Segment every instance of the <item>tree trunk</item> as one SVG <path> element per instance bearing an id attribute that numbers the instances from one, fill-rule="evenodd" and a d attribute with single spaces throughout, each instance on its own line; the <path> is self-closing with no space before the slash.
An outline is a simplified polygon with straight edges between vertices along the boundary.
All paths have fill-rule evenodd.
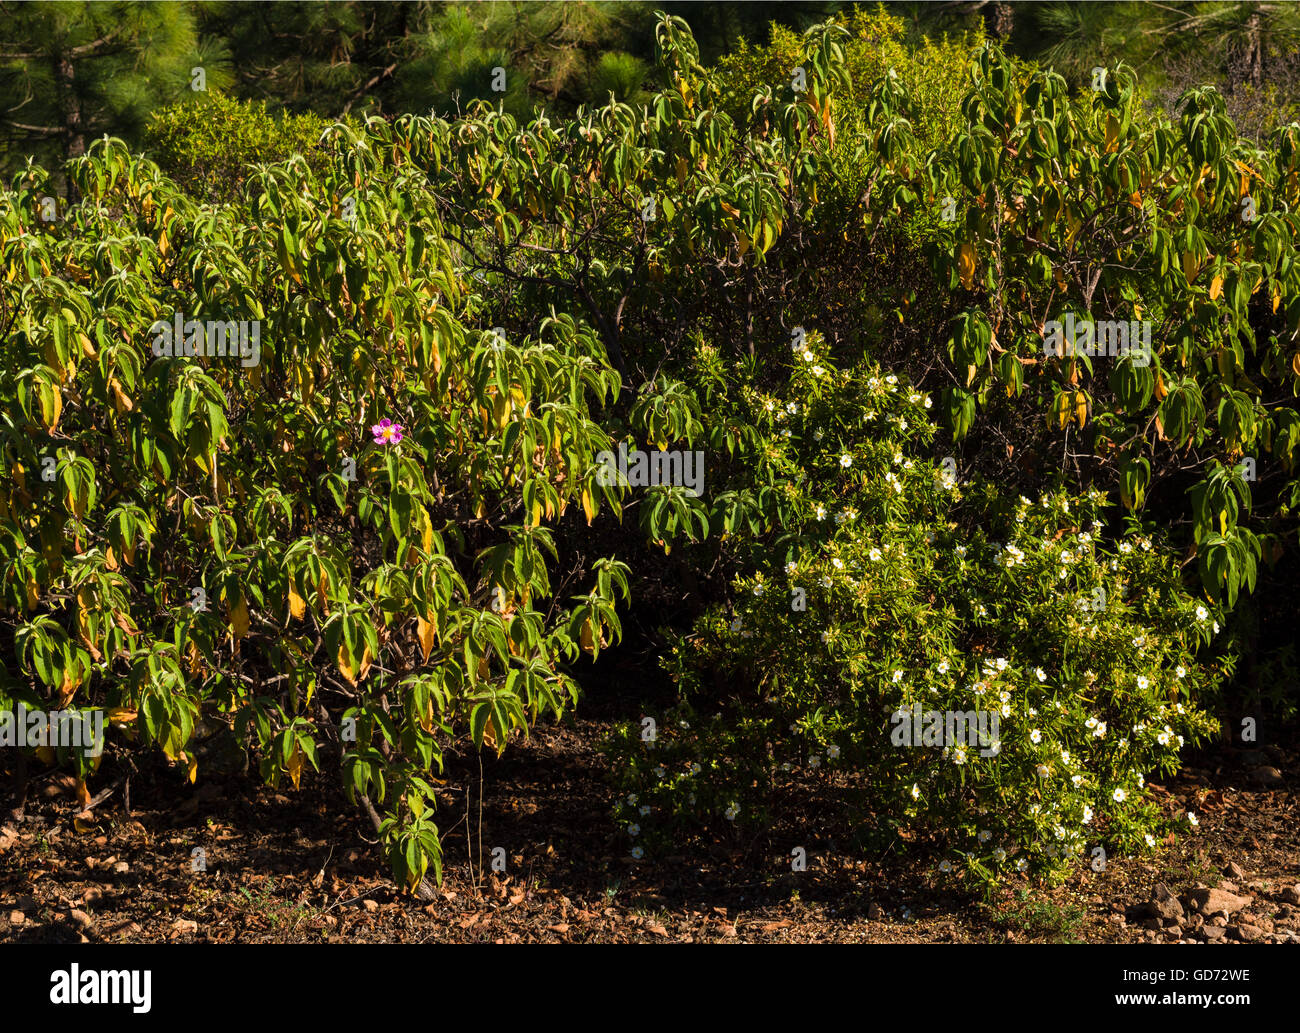
<path id="1" fill-rule="evenodd" d="M 76 92 L 75 75 L 75 67 L 70 56 L 66 54 L 56 54 L 54 58 L 55 76 L 58 84 L 64 134 L 65 158 L 81 157 L 85 152 L 85 141 L 80 102 Z"/>

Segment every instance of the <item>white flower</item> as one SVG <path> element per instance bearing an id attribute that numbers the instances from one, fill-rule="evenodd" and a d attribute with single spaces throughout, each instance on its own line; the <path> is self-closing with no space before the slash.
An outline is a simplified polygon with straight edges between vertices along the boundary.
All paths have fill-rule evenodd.
<path id="1" fill-rule="evenodd" d="M 1168 745 L 1171 740 L 1170 734 L 1162 731 L 1157 736 L 1157 743 L 1162 746 Z"/>
<path id="2" fill-rule="evenodd" d="M 638 835 L 641 830 L 639 824 L 633 823 L 628 826 L 628 834 L 634 837 Z"/>
<path id="3" fill-rule="evenodd" d="M 1004 671 L 1008 666 L 1008 662 L 1003 658 L 997 658 L 994 662 L 998 671 Z"/>
<path id="4" fill-rule="evenodd" d="M 788 575 L 792 576 L 797 572 L 798 568 L 797 564 L 792 561 L 786 564 L 785 571 Z"/>
<path id="5" fill-rule="evenodd" d="M 1041 667 L 1035 668 L 1034 673 L 1040 683 L 1044 683 L 1047 679 L 1047 674 Z"/>
<path id="6" fill-rule="evenodd" d="M 870 549 L 868 554 L 869 558 L 872 562 L 878 562 L 882 557 L 881 551 L 877 548 Z"/>
<path id="7" fill-rule="evenodd" d="M 797 403 L 791 402 L 787 404 L 786 409 L 787 413 L 792 414 L 798 414 L 798 407 Z"/>
<path id="8" fill-rule="evenodd" d="M 987 616 L 987 612 L 986 607 L 981 603 L 977 608 L 977 614 L 982 617 Z"/>
<path id="9" fill-rule="evenodd" d="M 1155 839 L 1150 833 L 1144 834 L 1144 841 L 1148 847 L 1154 847 L 1156 843 Z"/>
<path id="10" fill-rule="evenodd" d="M 964 545 L 957 545 L 955 549 L 956 552 L 959 557 L 965 557 L 967 549 Z"/>
<path id="11" fill-rule="evenodd" d="M 819 755 L 814 755 L 809 758 L 809 767 L 813 769 L 819 769 L 821 762 Z"/>
<path id="12" fill-rule="evenodd" d="M 1124 789 L 1120 788 L 1116 788 L 1111 796 L 1115 802 L 1123 802 L 1126 798 L 1126 793 Z"/>
<path id="13" fill-rule="evenodd" d="M 690 766 L 690 770 L 692 774 L 699 774 L 702 770 L 701 765 L 697 762 L 693 762 Z"/>
<path id="14" fill-rule="evenodd" d="M 1022 873 L 1026 871 L 1028 867 L 1028 862 L 1024 857 L 1017 860 L 1016 865 L 1015 865 L 1017 872 Z"/>
<path id="15" fill-rule="evenodd" d="M 632 858 L 638 860 L 644 856 L 644 849 L 638 845 L 632 848 L 631 853 Z"/>
<path id="16" fill-rule="evenodd" d="M 658 779 L 662 779 L 666 776 L 666 769 L 661 765 L 654 768 L 654 773 Z"/>
<path id="17" fill-rule="evenodd" d="M 1063 764 L 1069 765 L 1070 761 L 1070 755 L 1068 750 L 1062 749 L 1060 754 Z"/>
<path id="18" fill-rule="evenodd" d="M 814 440 L 817 442 L 821 442 L 824 438 L 824 431 L 818 428 L 814 433 Z"/>
<path id="19" fill-rule="evenodd" d="M 897 684 L 903 677 L 905 673 L 901 670 L 894 670 L 892 674 L 892 681 Z"/>
<path id="20" fill-rule="evenodd" d="M 1038 729 L 1033 729 L 1030 733 L 1030 739 L 1032 743 L 1037 744 L 1041 743 L 1042 737 L 1041 731 Z"/>
<path id="21" fill-rule="evenodd" d="M 1083 784 L 1084 780 L 1084 776 L 1076 774 L 1071 777 L 1071 781 L 1074 786 L 1078 787 Z"/>
<path id="22" fill-rule="evenodd" d="M 823 631 L 820 636 L 823 643 L 827 642 L 829 637 L 829 633 L 827 631 Z"/>
<path id="23" fill-rule="evenodd" d="M 911 789 L 911 795 L 914 800 L 919 799 L 920 795 L 920 791 L 918 786 L 915 782 Z"/>
<path id="24" fill-rule="evenodd" d="M 1091 822 L 1093 816 L 1093 812 L 1090 806 L 1084 805 L 1082 823 L 1087 824 Z"/>
<path id="25" fill-rule="evenodd" d="M 967 758 L 967 748 L 963 745 L 957 745 L 953 750 L 953 759 L 955 764 L 960 765 L 965 765 Z"/>
<path id="26" fill-rule="evenodd" d="M 724 813 L 724 817 L 729 821 L 734 821 L 738 815 L 739 811 L 737 806 L 735 804 L 731 804 Z"/>
<path id="27" fill-rule="evenodd" d="M 1001 846 L 997 846 L 992 852 L 994 859 L 997 863 L 1002 863 L 1007 857 L 1006 851 Z"/>
<path id="28" fill-rule="evenodd" d="M 1208 610 L 1202 605 L 1198 605 L 1195 612 L 1197 620 L 1202 622 L 1206 620 L 1208 616 Z"/>
<path id="29" fill-rule="evenodd" d="M 1186 674 L 1186 668 L 1179 664 L 1175 671 L 1177 678 L 1181 679 L 1185 678 Z"/>
<path id="30" fill-rule="evenodd" d="M 813 362 L 816 356 L 809 350 L 805 349 L 802 353 L 802 357 L 805 362 Z M 815 366 L 815 370 L 821 368 Z"/>
<path id="31" fill-rule="evenodd" d="M 1139 690 L 1146 690 L 1149 685 L 1149 680 L 1144 676 L 1138 676 L 1137 681 L 1137 686 Z"/>
<path id="32" fill-rule="evenodd" d="M 1196 816 L 1193 812 L 1188 811 L 1186 815 L 1189 822 L 1193 827 L 1198 826 L 1199 822 Z"/>
<path id="33" fill-rule="evenodd" d="M 1036 766 L 1036 773 L 1038 777 L 1045 778 L 1050 775 L 1050 768 L 1046 765 L 1041 763 Z"/>
<path id="34" fill-rule="evenodd" d="M 642 816 L 646 816 L 650 814 L 651 810 L 650 805 L 642 805 L 639 810 L 639 814 Z"/>
<path id="35" fill-rule="evenodd" d="M 840 755 L 840 748 L 836 745 L 829 745 L 827 748 L 827 753 L 828 759 L 833 760 L 838 759 Z"/>
<path id="36" fill-rule="evenodd" d="M 632 806 L 636 805 L 639 799 L 637 793 L 630 793 L 627 797 L 627 803 Z"/>
<path id="37" fill-rule="evenodd" d="M 819 365 L 814 365 L 811 371 L 814 376 L 820 377 L 825 374 L 825 370 Z"/>
<path id="38" fill-rule="evenodd" d="M 942 873 L 947 874 L 952 871 L 952 864 L 946 859 L 939 864 L 939 871 Z"/>
<path id="39" fill-rule="evenodd" d="M 844 568 L 844 564 L 842 560 L 838 557 L 834 557 L 831 562 L 833 567 L 838 570 L 842 570 Z"/>
<path id="40" fill-rule="evenodd" d="M 847 468 L 852 466 L 852 457 L 847 454 L 840 455 L 839 462 L 842 468 Z"/>
<path id="41" fill-rule="evenodd" d="M 1091 716 L 1085 722 L 1085 727 L 1090 729 L 1095 727 L 1099 721 L 1095 717 Z"/>
<path id="42" fill-rule="evenodd" d="M 980 843 L 987 842 L 991 837 L 991 832 L 987 830 L 979 830 L 977 838 Z"/>
<path id="43" fill-rule="evenodd" d="M 764 402 L 764 407 L 767 412 L 773 412 L 775 408 L 775 404 L 770 398 Z"/>
<path id="44" fill-rule="evenodd" d="M 942 674 L 947 672 L 949 669 L 949 664 L 946 659 L 941 661 L 937 668 L 938 672 Z"/>
<path id="45" fill-rule="evenodd" d="M 1212 625 L 1213 633 L 1217 635 L 1220 630 L 1220 625 L 1216 620 Z"/>
<path id="46" fill-rule="evenodd" d="M 886 376 L 885 381 L 888 385 L 893 386 L 897 384 L 897 377 L 893 374 Z"/>
<path id="47" fill-rule="evenodd" d="M 1119 547 L 1119 552 L 1126 554 L 1132 552 L 1132 545 L 1128 542 L 1122 542 Z"/>
<path id="48" fill-rule="evenodd" d="M 1105 736 L 1107 729 L 1107 724 L 1099 721 L 1093 733 L 1095 737 L 1100 738 Z"/>

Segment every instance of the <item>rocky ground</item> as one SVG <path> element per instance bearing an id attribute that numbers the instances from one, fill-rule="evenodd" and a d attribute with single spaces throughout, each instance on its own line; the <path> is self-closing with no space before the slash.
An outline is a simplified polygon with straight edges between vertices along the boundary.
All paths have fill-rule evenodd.
<path id="1" fill-rule="evenodd" d="M 327 777 L 305 779 L 300 792 L 267 790 L 233 774 L 189 784 L 169 769 L 133 778 L 129 815 L 120 790 L 80 817 L 66 785 L 51 777 L 36 784 L 23 821 L 0 823 L 0 940 L 29 942 L 142 941 L 289 942 L 559 941 L 968 942 L 1300 942 L 1300 814 L 1293 791 L 1298 757 L 1289 749 L 1219 750 L 1191 758 L 1179 777 L 1153 789 L 1171 814 L 1190 808 L 1201 818 L 1198 830 L 1163 843 L 1159 854 L 1111 859 L 1103 872 L 1082 871 L 1054 890 L 1017 880 L 990 900 L 958 894 L 935 878 L 935 860 L 887 850 L 877 858 L 842 849 L 818 816 L 817 799 L 763 838 L 710 843 L 655 863 L 631 861 L 609 818 L 610 792 L 597 746 L 610 720 L 594 706 L 571 724 L 537 730 L 531 741 L 483 763 L 468 757 L 448 769 L 444 795 L 445 880 L 435 902 L 402 898 L 376 862 L 370 826 Z M 790 872 L 790 842 L 807 844 L 808 871 Z M 506 848 L 504 875 L 483 864 L 497 844 Z"/>

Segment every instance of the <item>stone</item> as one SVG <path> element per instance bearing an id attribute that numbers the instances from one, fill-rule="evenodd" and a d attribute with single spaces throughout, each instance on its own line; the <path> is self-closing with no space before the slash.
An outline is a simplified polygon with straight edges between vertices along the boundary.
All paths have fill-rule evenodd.
<path id="1" fill-rule="evenodd" d="M 1279 894 L 1281 901 L 1287 904 L 1294 905 L 1300 905 L 1300 884 L 1296 885 L 1284 887 Z"/>
<path id="2" fill-rule="evenodd" d="M 1207 941 L 1213 941 L 1222 939 L 1226 934 L 1226 929 L 1222 927 L 1213 925 L 1206 925 L 1201 929 L 1201 933 Z"/>
<path id="3" fill-rule="evenodd" d="M 1227 926 L 1227 920 L 1226 916 L 1220 913 L 1214 915 L 1208 920 L 1207 927 L 1223 928 Z"/>
<path id="4" fill-rule="evenodd" d="M 1275 766 L 1266 766 L 1250 769 L 1249 776 L 1252 781 L 1265 785 L 1279 785 L 1285 781 L 1281 773 Z"/>
<path id="5" fill-rule="evenodd" d="M 20 926 L 26 923 L 26 917 L 22 911 L 14 910 L 9 913 L 9 923 L 13 926 Z"/>
<path id="6" fill-rule="evenodd" d="M 1165 884 L 1160 883 L 1153 888 L 1150 906 L 1156 917 L 1168 922 L 1180 920 L 1184 914 L 1183 906 L 1175 895 L 1169 890 Z"/>
<path id="7" fill-rule="evenodd" d="M 1186 897 L 1188 906 L 1204 915 L 1216 914 L 1221 912 L 1229 915 L 1234 914 L 1252 903 L 1253 897 L 1239 896 L 1234 893 L 1221 889 L 1198 888 L 1189 892 Z"/>
<path id="8" fill-rule="evenodd" d="M 1240 881 L 1245 878 L 1245 874 L 1241 868 L 1234 862 L 1230 862 L 1225 869 L 1225 874 L 1230 878 L 1234 880 Z"/>
<path id="9" fill-rule="evenodd" d="M 94 919 L 84 911 L 79 909 L 72 909 L 69 914 L 69 918 L 78 929 L 85 930 L 90 929 L 94 924 Z"/>
<path id="10" fill-rule="evenodd" d="M 1254 942 L 1264 937 L 1264 930 L 1254 925 L 1244 923 L 1227 927 L 1226 932 L 1228 936 L 1246 942 Z"/>

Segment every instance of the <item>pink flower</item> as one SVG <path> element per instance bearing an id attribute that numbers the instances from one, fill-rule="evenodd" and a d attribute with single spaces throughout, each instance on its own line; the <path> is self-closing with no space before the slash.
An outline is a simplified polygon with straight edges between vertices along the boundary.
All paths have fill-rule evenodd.
<path id="1" fill-rule="evenodd" d="M 380 423 L 372 426 L 371 430 L 376 444 L 397 444 L 403 439 L 403 427 L 399 424 L 395 424 L 388 418 L 384 418 Z"/>

